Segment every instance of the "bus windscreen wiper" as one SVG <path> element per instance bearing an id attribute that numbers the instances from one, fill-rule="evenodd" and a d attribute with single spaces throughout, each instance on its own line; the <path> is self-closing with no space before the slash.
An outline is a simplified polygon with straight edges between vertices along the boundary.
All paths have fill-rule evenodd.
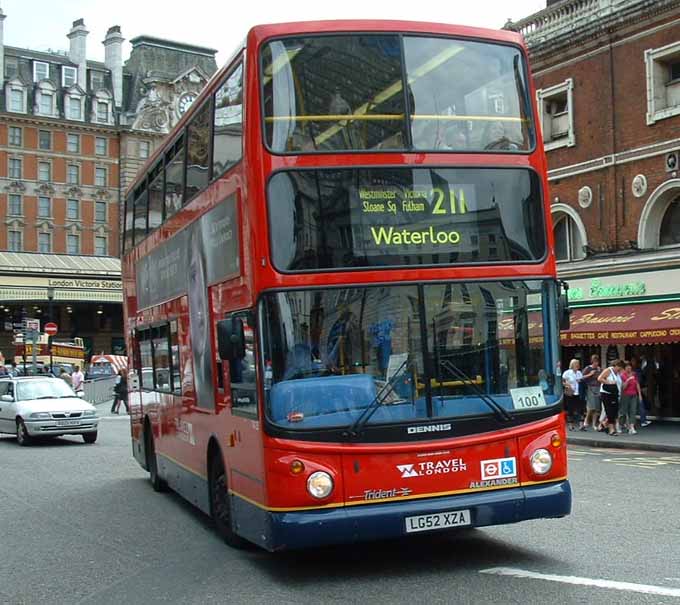
<path id="1" fill-rule="evenodd" d="M 490 395 L 484 392 L 474 383 L 473 379 L 449 360 L 440 360 L 440 365 L 460 380 L 474 392 L 487 406 L 491 408 L 499 419 L 505 421 L 511 421 L 515 418 Z"/>
<path id="2" fill-rule="evenodd" d="M 364 410 L 358 418 L 354 421 L 343 435 L 349 438 L 357 437 L 360 431 L 365 425 L 375 412 L 384 402 L 391 391 L 393 386 L 401 375 L 402 369 L 408 364 L 408 356 L 398 367 L 391 378 L 386 382 L 378 392 L 375 397 Z"/>

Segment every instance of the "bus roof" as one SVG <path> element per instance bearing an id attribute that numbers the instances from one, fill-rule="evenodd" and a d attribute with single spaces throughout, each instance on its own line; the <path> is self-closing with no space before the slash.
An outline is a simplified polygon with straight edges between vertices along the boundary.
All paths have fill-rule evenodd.
<path id="1" fill-rule="evenodd" d="M 524 40 L 521 34 L 508 30 L 499 30 L 460 25 L 439 23 L 396 20 L 321 20 L 257 25 L 252 27 L 245 38 L 237 47 L 222 67 L 215 72 L 192 104 L 192 108 L 198 108 L 206 98 L 210 96 L 237 56 L 241 54 L 248 44 L 259 46 L 264 40 L 275 37 L 297 35 L 361 32 L 373 33 L 382 32 L 415 33 L 468 37 L 514 44 L 524 47 Z M 124 199 L 138 186 L 152 166 L 156 164 L 166 151 L 167 146 L 165 143 L 157 148 L 138 172 L 135 178 L 125 191 Z M 188 110 L 165 138 L 170 143 L 191 118 L 195 112 Z"/>
<path id="2" fill-rule="evenodd" d="M 248 38 L 252 37 L 258 41 L 268 38 L 289 35 L 319 33 L 362 32 L 385 32 L 424 33 L 444 35 L 451 35 L 494 40 L 517 44 L 523 44 L 523 39 L 520 33 L 507 30 L 499 30 L 451 24 L 395 20 L 327 20 L 323 21 L 292 22 L 287 23 L 256 25 L 251 28 Z"/>

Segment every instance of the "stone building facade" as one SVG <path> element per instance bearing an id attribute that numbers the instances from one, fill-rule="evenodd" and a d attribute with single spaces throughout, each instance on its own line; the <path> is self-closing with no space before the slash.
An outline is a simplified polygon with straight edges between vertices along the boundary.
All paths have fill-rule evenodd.
<path id="1" fill-rule="evenodd" d="M 68 52 L 41 52 L 3 45 L 5 15 L 0 11 L 0 256 L 0 350 L 7 359 L 13 357 L 12 335 L 24 317 L 54 320 L 60 326 L 59 339 L 83 338 L 90 352 L 122 352 L 123 345 L 119 250 L 121 202 L 125 188 L 216 69 L 215 50 L 147 36 L 133 37 L 130 57 L 123 63 L 123 36 L 119 26 L 110 27 L 103 41 L 105 62 L 88 60 L 88 31 L 82 18 L 74 22 L 68 34 Z"/>
<path id="2" fill-rule="evenodd" d="M 563 0 L 549 2 L 544 10 L 505 27 L 524 33 L 529 49 L 549 170 L 549 182 L 559 275 L 571 284 L 572 329 L 563 336 L 564 363 L 575 356 L 585 359 L 597 351 L 605 360 L 617 357 L 631 359 L 641 368 L 653 414 L 680 419 L 680 280 L 680 179 L 680 5 L 675 0 Z"/>

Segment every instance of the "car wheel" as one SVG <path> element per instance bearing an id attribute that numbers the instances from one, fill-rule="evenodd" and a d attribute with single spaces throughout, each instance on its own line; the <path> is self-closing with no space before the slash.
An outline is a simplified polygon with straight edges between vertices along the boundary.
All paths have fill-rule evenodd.
<path id="1" fill-rule="evenodd" d="M 16 422 L 16 433 L 17 443 L 21 446 L 26 446 L 31 444 L 31 438 L 26 428 L 24 421 L 19 418 Z"/>
<path id="2" fill-rule="evenodd" d="M 154 439 L 149 426 L 146 427 L 148 428 L 147 435 L 146 451 L 147 461 L 146 459 L 147 465 L 150 475 L 150 481 L 153 489 L 157 492 L 162 492 L 167 490 L 167 483 L 159 476 L 158 471 L 157 459 L 155 451 Z"/>
<path id="3" fill-rule="evenodd" d="M 98 434 L 97 432 L 91 432 L 89 433 L 85 433 L 82 435 L 84 442 L 88 444 L 92 444 L 96 442 Z"/>
<path id="4" fill-rule="evenodd" d="M 218 533 L 227 544 L 235 548 L 243 548 L 247 545 L 246 541 L 235 533 L 232 524 L 231 504 L 226 474 L 220 453 L 214 455 L 210 465 L 209 479 L 210 513 Z"/>

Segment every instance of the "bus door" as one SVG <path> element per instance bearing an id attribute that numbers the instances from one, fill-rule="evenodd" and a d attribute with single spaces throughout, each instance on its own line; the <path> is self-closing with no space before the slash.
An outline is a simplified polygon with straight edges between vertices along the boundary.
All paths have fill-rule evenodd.
<path id="1" fill-rule="evenodd" d="M 230 483 L 229 488 L 235 492 L 252 500 L 262 502 L 264 498 L 264 476 L 261 425 L 258 410 L 258 389 L 255 324 L 253 312 L 249 310 L 229 314 L 225 320 L 242 344 L 234 350 L 224 352 L 220 344 L 220 355 L 226 368 L 225 387 L 230 414 L 229 431 L 225 455 L 229 469 Z"/>

